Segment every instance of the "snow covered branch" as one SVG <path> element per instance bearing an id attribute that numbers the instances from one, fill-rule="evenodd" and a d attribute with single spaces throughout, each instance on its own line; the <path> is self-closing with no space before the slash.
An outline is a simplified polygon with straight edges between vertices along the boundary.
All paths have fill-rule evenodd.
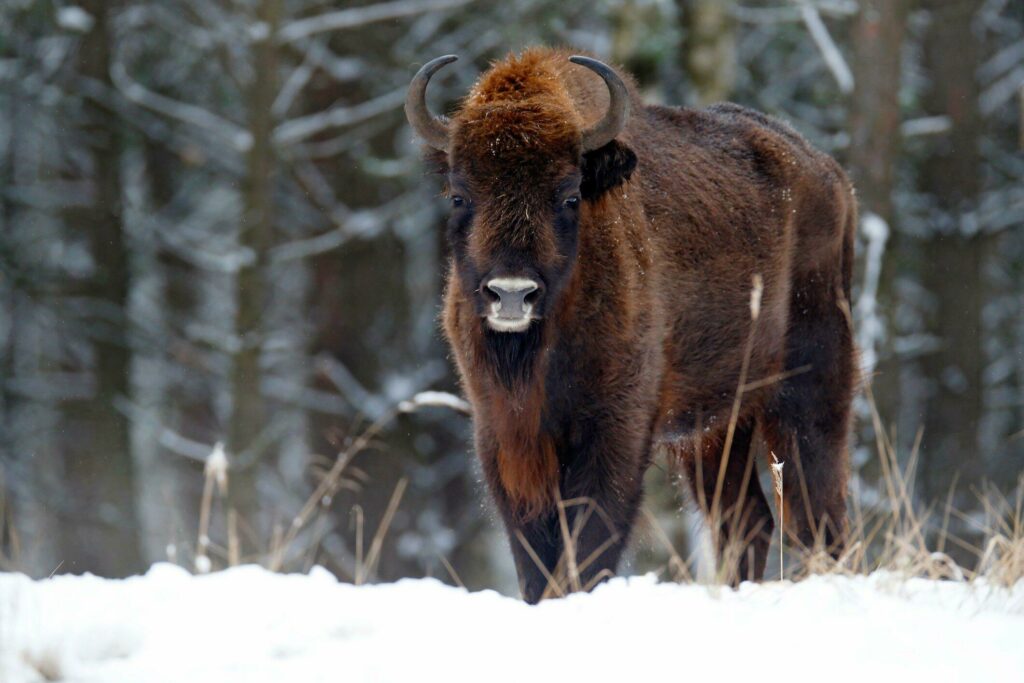
<path id="1" fill-rule="evenodd" d="M 404 86 L 362 103 L 350 106 L 336 106 L 320 112 L 290 120 L 279 125 L 274 133 L 275 142 L 280 146 L 287 146 L 306 139 L 331 128 L 350 125 L 364 121 L 396 108 L 400 106 L 404 100 L 406 88 Z"/>
<path id="2" fill-rule="evenodd" d="M 193 126 L 211 132 L 228 141 L 232 148 L 239 152 L 246 152 L 252 146 L 252 135 L 240 126 L 198 106 L 176 100 L 157 93 L 150 90 L 131 78 L 122 62 L 115 62 L 111 67 L 111 80 L 120 93 L 131 102 Z"/>
<path id="3" fill-rule="evenodd" d="M 936 116 L 920 117 L 902 122 L 900 126 L 900 132 L 903 137 L 910 137 L 941 134 L 950 130 L 952 126 L 952 122 L 949 116 L 943 115 Z"/>
<path id="4" fill-rule="evenodd" d="M 732 3 L 729 10 L 730 14 L 739 21 L 755 24 L 772 24 L 786 22 L 797 22 L 802 20 L 801 8 L 789 6 L 767 7 L 750 7 Z M 819 12 L 826 15 L 838 17 L 847 17 L 855 15 L 858 10 L 858 3 L 854 0 L 820 0 L 812 5 Z"/>
<path id="5" fill-rule="evenodd" d="M 823 22 L 816 6 L 805 0 L 800 3 L 801 15 L 802 19 L 828 67 L 832 73 L 842 93 L 847 94 L 852 93 L 854 86 L 854 76 Z"/>
<path id="6" fill-rule="evenodd" d="M 335 11 L 295 21 L 284 27 L 279 33 L 278 38 L 280 42 L 292 42 L 319 33 L 357 27 L 372 23 L 424 13 L 449 9 L 468 4 L 472 0 L 396 0 L 367 6 Z"/>
<path id="7" fill-rule="evenodd" d="M 865 260 L 865 271 L 862 290 L 856 305 L 856 311 L 859 322 L 857 333 L 857 343 L 861 353 L 862 368 L 865 376 L 870 376 L 878 360 L 877 348 L 884 335 L 884 324 L 878 310 L 878 296 L 883 258 L 890 230 L 886 221 L 876 214 L 868 212 L 861 219 L 861 232 L 867 241 Z"/>
<path id="8" fill-rule="evenodd" d="M 462 398 L 448 392 L 432 391 L 425 391 L 416 394 L 410 399 L 399 404 L 398 408 L 400 412 L 408 413 L 414 412 L 423 407 L 444 407 L 466 415 L 472 415 L 472 410 L 470 404 Z"/>

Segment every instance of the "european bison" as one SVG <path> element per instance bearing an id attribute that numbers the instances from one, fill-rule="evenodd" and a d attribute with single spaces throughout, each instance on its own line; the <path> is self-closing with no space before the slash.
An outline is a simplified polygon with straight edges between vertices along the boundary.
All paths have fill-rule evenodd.
<path id="1" fill-rule="evenodd" d="M 411 82 L 405 107 L 409 121 L 428 146 L 427 158 L 444 175 L 452 209 L 446 232 L 452 255 L 442 322 L 474 413 L 475 446 L 489 486 L 507 527 L 524 597 L 529 603 L 565 588 L 587 588 L 613 573 L 641 505 L 642 477 L 661 443 L 679 456 L 715 536 L 720 562 L 732 580 L 763 577 L 774 521 L 752 462 L 760 440 L 785 464 L 783 507 L 787 531 L 802 544 L 824 543 L 834 554 L 842 549 L 846 524 L 847 441 L 856 374 L 849 310 L 856 210 L 853 188 L 838 164 L 781 121 L 730 103 L 697 110 L 643 104 L 630 77 L 594 59 L 555 49 L 534 48 L 495 64 L 482 75 L 451 119 L 429 114 L 424 96 L 430 76 L 457 57 L 445 56 L 425 64 Z"/>

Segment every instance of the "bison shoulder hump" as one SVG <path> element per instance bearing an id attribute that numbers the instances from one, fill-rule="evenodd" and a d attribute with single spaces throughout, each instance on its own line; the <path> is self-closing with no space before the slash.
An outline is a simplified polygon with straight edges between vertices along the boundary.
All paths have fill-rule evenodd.
<path id="1" fill-rule="evenodd" d="M 706 110 L 709 115 L 717 119 L 719 124 L 729 130 L 731 140 L 738 148 L 733 152 L 749 161 L 755 173 L 772 183 L 790 185 L 797 174 L 809 171 L 821 165 L 821 155 L 802 136 L 786 123 L 756 111 L 731 103 L 723 103 L 711 106 Z"/>

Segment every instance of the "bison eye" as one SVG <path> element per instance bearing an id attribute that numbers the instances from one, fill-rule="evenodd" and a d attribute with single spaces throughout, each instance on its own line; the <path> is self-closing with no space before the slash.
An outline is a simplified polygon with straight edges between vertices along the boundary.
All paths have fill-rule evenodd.
<path id="1" fill-rule="evenodd" d="M 579 204 L 580 200 L 579 196 L 574 195 L 564 200 L 563 205 L 565 208 L 569 208 L 571 209 L 576 208 Z"/>
<path id="2" fill-rule="evenodd" d="M 452 206 L 457 208 L 465 205 L 465 200 L 462 196 L 456 195 L 452 195 L 450 199 Z"/>

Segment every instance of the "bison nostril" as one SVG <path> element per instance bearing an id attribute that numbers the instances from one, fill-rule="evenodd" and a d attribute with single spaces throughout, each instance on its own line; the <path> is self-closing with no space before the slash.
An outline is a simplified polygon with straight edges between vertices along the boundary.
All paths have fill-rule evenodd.
<path id="1" fill-rule="evenodd" d="M 480 290 L 485 300 L 490 303 L 497 303 L 499 300 L 499 292 L 492 288 L 491 288 L 489 283 Z"/>
<path id="2" fill-rule="evenodd" d="M 535 304 L 540 295 L 540 289 L 535 289 L 524 296 L 524 303 L 531 305 Z"/>

